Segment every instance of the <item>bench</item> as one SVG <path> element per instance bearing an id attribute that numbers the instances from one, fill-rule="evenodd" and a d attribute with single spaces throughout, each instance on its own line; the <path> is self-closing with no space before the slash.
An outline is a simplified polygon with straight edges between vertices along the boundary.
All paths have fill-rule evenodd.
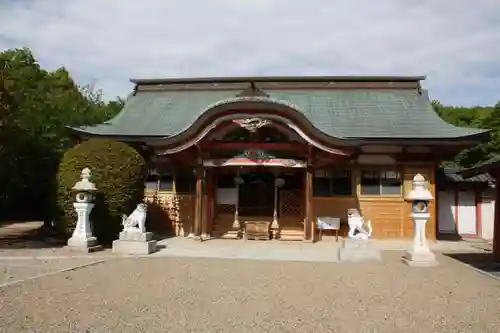
<path id="1" fill-rule="evenodd" d="M 317 217 L 316 222 L 316 226 L 318 230 L 319 228 L 319 238 L 321 241 L 322 237 L 322 231 L 325 230 L 335 230 L 336 234 L 336 242 L 338 242 L 338 235 L 340 227 L 341 219 L 338 217 L 332 217 L 325 216 L 321 217 Z"/>

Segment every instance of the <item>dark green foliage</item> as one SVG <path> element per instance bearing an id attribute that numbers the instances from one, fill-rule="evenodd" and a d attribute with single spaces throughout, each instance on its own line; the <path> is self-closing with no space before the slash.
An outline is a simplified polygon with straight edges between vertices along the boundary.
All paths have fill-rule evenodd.
<path id="1" fill-rule="evenodd" d="M 487 160 L 495 156 L 500 154 L 500 102 L 498 102 L 492 109 L 488 116 L 482 119 L 481 124 L 483 128 L 487 128 L 491 129 L 490 137 L 490 141 L 482 145 L 481 150 L 484 154 L 481 159 L 481 161 Z"/>
<path id="2" fill-rule="evenodd" d="M 483 124 L 483 120 L 491 114 L 492 108 L 479 106 L 473 107 L 466 107 L 444 106 L 438 101 L 433 101 L 432 103 L 435 110 L 441 118 L 450 123 L 457 126 L 466 127 L 482 128 Z"/>
<path id="3" fill-rule="evenodd" d="M 76 216 L 73 205 L 75 194 L 71 189 L 80 178 L 82 169 L 86 167 L 91 168 L 91 181 L 96 184 L 98 191 L 95 202 L 95 206 L 91 214 L 91 219 L 93 224 L 95 236 L 104 244 L 116 239 L 121 227 L 121 214 L 130 214 L 144 197 L 144 183 L 146 175 L 146 165 L 142 156 L 133 148 L 124 143 L 100 139 L 90 139 L 68 150 L 64 155 L 60 163 L 57 178 L 57 204 L 59 213 L 56 222 L 58 229 L 68 235 L 72 232 L 76 221 Z"/>
<path id="4" fill-rule="evenodd" d="M 0 219 L 37 219 L 50 220 L 53 213 L 53 192 L 58 162 L 62 154 L 74 144 L 65 125 L 78 126 L 104 122 L 118 113 L 123 101 L 103 102 L 99 91 L 77 86 L 64 67 L 51 72 L 42 69 L 29 49 L 11 49 L 0 53 Z"/>
<path id="5" fill-rule="evenodd" d="M 443 166 L 464 167 L 470 167 L 476 164 L 487 160 L 491 157 L 500 153 L 500 103 L 493 107 L 485 107 L 481 106 L 471 107 L 463 107 L 443 106 L 439 101 L 433 101 L 433 107 L 439 116 L 449 123 L 457 126 L 490 129 L 490 140 L 468 149 L 462 151 L 456 155 L 453 161 L 447 161 L 443 162 Z"/>

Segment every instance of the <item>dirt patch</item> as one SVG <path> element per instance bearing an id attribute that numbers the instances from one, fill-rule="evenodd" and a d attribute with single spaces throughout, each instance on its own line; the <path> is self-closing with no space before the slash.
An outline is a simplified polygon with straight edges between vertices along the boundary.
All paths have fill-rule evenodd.
<path id="1" fill-rule="evenodd" d="M 35 221 L 28 222 L 13 222 L 4 224 L 0 228 L 0 249 L 27 249 L 45 248 L 60 247 L 64 245 L 64 241 L 55 237 L 55 234 L 50 229 L 43 227 L 43 222 Z"/>

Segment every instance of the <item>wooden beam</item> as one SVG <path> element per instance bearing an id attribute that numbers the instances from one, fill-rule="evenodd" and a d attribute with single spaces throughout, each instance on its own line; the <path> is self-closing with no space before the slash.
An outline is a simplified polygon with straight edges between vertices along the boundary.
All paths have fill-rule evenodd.
<path id="1" fill-rule="evenodd" d="M 434 161 L 439 160 L 444 156 L 442 152 L 440 156 L 437 152 L 433 151 L 434 152 L 422 153 L 412 153 L 408 152 L 404 153 L 386 154 L 392 156 L 399 162 L 419 162 L 417 161 L 426 162 L 430 162 Z"/>
<path id="2" fill-rule="evenodd" d="M 311 165 L 313 165 L 316 169 L 329 167 L 337 168 L 345 166 L 350 160 L 350 156 L 332 155 L 328 154 L 314 150 L 314 158 L 312 158 Z"/>
<path id="3" fill-rule="evenodd" d="M 275 150 L 285 150 L 301 152 L 307 152 L 307 146 L 303 144 L 298 143 L 286 142 L 273 143 L 257 142 L 229 142 L 211 141 L 200 144 L 202 150 L 209 150 L 216 149 L 229 150 L 246 149 L 250 150 L 252 149 Z"/>

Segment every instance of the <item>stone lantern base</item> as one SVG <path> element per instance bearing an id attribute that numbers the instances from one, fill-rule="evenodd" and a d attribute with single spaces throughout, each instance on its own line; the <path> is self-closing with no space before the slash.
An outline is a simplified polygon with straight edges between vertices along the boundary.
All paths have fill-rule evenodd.
<path id="1" fill-rule="evenodd" d="M 411 267 L 433 267 L 439 265 L 438 261 L 436 259 L 434 254 L 430 251 L 414 251 L 410 250 L 405 253 L 402 259 L 404 263 Z"/>
<path id="2" fill-rule="evenodd" d="M 97 238 L 95 237 L 90 237 L 86 238 L 76 236 L 70 237 L 67 242 L 67 249 L 73 252 L 77 252 L 88 253 L 94 252 L 102 250 L 102 246 L 98 244 Z"/>
<path id="3" fill-rule="evenodd" d="M 157 248 L 157 241 L 152 239 L 153 234 L 151 232 L 147 232 L 143 233 L 138 231 L 131 231 L 125 230 L 120 232 L 118 240 L 113 241 L 113 252 L 118 254 L 139 255 L 145 255 L 150 254 L 156 252 Z"/>
<path id="4" fill-rule="evenodd" d="M 367 239 L 357 239 L 349 238 L 344 240 L 343 247 L 339 249 L 339 260 L 342 262 L 352 262 L 375 261 L 381 261 L 381 254 L 380 250 L 370 245 L 370 241 Z"/>

